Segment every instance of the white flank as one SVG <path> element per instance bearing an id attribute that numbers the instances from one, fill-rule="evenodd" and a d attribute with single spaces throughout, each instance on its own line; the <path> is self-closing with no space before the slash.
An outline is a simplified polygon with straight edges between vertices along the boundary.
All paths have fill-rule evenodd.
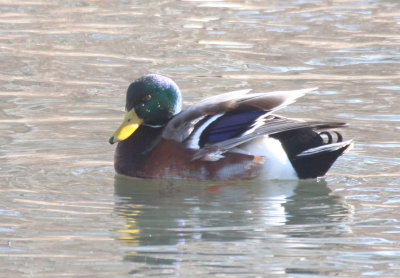
<path id="1" fill-rule="evenodd" d="M 237 152 L 252 155 L 264 156 L 266 158 L 262 175 L 262 178 L 269 179 L 284 179 L 289 180 L 298 179 L 298 176 L 291 163 L 279 140 L 271 138 L 267 136 L 261 136 L 232 150 L 233 152 Z"/>

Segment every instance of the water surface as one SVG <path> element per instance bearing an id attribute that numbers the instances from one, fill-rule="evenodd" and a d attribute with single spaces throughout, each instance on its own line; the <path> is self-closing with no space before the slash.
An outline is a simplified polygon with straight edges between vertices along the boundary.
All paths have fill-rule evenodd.
<path id="1" fill-rule="evenodd" d="M 1 277 L 339 277 L 400 277 L 400 140 L 399 92 L 400 88 L 400 3 L 396 1 L 317 1 L 313 0 L 263 1 L 167 1 L 5 1 L 0 2 L 0 124 L 2 132 L 0 136 L 0 235 Z M 343 131 L 346 138 L 355 138 L 356 144 L 352 151 L 339 159 L 325 179 L 311 181 L 237 181 L 226 183 L 159 180 L 144 180 L 115 176 L 112 163 L 114 147 L 107 144 L 107 140 L 122 118 L 126 86 L 134 79 L 146 73 L 160 73 L 171 77 L 181 86 L 186 106 L 210 95 L 249 87 L 257 91 L 284 90 L 318 86 L 319 90 L 304 97 L 283 111 L 284 116 L 349 122 L 350 127 Z"/>

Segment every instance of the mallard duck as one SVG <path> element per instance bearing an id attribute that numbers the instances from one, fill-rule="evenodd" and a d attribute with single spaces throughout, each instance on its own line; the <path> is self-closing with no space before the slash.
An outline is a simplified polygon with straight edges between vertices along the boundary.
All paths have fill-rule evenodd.
<path id="1" fill-rule="evenodd" d="M 112 144 L 118 143 L 115 153 L 115 169 L 117 173 L 129 176 L 144 178 L 170 178 L 204 180 L 228 180 L 262 178 L 267 179 L 301 179 L 316 178 L 325 174 L 340 155 L 350 148 L 352 140 L 344 141 L 340 132 L 329 130 L 346 126 L 343 122 L 305 121 L 278 116 L 274 112 L 292 103 L 300 97 L 316 88 L 289 91 L 280 91 L 264 93 L 254 93 L 249 90 L 240 90 L 209 97 L 183 110 L 181 108 L 182 99 L 180 90 L 173 80 L 162 75 L 148 74 L 134 81 L 128 88 L 126 98 L 126 111 L 124 121 L 108 141 Z"/>

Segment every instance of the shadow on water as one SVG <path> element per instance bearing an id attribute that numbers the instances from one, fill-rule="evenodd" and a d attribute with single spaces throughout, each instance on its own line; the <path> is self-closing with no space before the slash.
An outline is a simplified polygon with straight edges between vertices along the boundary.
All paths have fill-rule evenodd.
<path id="1" fill-rule="evenodd" d="M 201 249 L 209 242 L 250 242 L 254 240 L 263 240 L 264 248 L 268 248 L 268 240 L 278 238 L 278 246 L 283 239 L 298 237 L 317 237 L 338 236 L 346 231 L 339 228 L 341 222 L 348 218 L 350 211 L 342 199 L 332 193 L 324 180 L 294 181 L 248 181 L 226 182 L 198 182 L 174 180 L 147 180 L 115 176 L 116 214 L 124 219 L 125 224 L 117 230 L 117 237 L 126 253 L 125 260 L 138 263 L 165 265 L 177 264 L 187 257 L 187 252 L 207 252 L 211 249 Z M 198 250 L 188 250 L 188 246 L 196 242 Z M 228 250 L 219 250 L 221 254 Z"/>

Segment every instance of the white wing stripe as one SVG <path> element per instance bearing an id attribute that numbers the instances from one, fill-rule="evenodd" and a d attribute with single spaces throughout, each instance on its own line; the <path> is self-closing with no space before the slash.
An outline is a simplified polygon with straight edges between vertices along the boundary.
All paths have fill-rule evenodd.
<path id="1" fill-rule="evenodd" d="M 199 145 L 200 137 L 204 130 L 213 122 L 223 115 L 223 113 L 219 114 L 218 114 L 211 117 L 200 126 L 191 134 L 190 138 L 187 143 L 188 148 L 195 149 L 199 149 L 200 147 Z"/>

